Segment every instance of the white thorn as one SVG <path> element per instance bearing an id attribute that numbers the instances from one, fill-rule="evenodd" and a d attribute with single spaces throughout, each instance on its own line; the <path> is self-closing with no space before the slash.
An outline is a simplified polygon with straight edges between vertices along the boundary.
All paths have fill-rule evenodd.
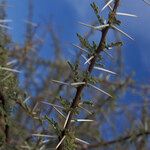
<path id="1" fill-rule="evenodd" d="M 108 51 L 104 49 L 103 51 L 112 59 L 113 59 L 113 56 L 107 52 Z M 109 49 L 109 48 L 108 47 L 108 49 Z"/>
<path id="2" fill-rule="evenodd" d="M 78 138 L 75 138 L 76 141 L 89 145 L 90 143 L 87 142 Z"/>
<path id="3" fill-rule="evenodd" d="M 49 102 L 41 101 L 41 103 L 45 104 L 56 107 L 63 109 L 64 109 L 64 107 L 54 104 L 53 104 Z"/>
<path id="4" fill-rule="evenodd" d="M 44 150 L 45 149 L 45 145 L 42 145 L 39 150 Z"/>
<path id="5" fill-rule="evenodd" d="M 137 16 L 132 14 L 119 12 L 116 12 L 116 15 L 126 16 L 133 17 L 137 17 Z M 112 12 L 113 9 L 109 4 L 108 6 Z"/>
<path id="6" fill-rule="evenodd" d="M 91 28 L 96 29 L 95 26 L 87 24 L 80 22 L 78 23 L 84 26 L 89 27 Z"/>
<path id="7" fill-rule="evenodd" d="M 71 83 L 71 86 L 84 85 L 86 83 L 84 82 L 78 82 L 74 83 Z"/>
<path id="8" fill-rule="evenodd" d="M 71 83 L 66 83 L 62 81 L 54 80 L 51 81 L 53 82 L 65 85 L 70 86 L 74 86 L 81 85 L 85 84 L 85 82 L 81 82 Z"/>
<path id="9" fill-rule="evenodd" d="M 80 24 L 85 26 L 88 27 L 89 27 L 95 30 L 100 30 L 100 31 L 104 28 L 108 27 L 110 25 L 108 24 L 98 26 L 94 26 L 80 22 L 79 21 Z"/>
<path id="10" fill-rule="evenodd" d="M 103 68 L 97 67 L 95 65 L 94 69 L 95 69 L 107 72 L 112 74 L 117 75 L 117 73 L 111 71 Z M 89 59 L 87 59 L 84 55 L 80 55 L 86 60 L 86 63 L 90 64 Z M 85 63 L 84 62 L 84 64 L 85 64 Z"/>
<path id="11" fill-rule="evenodd" d="M 80 55 L 85 59 L 83 60 L 87 61 L 87 59 L 84 55 Z M 90 64 L 89 61 L 88 64 Z"/>
<path id="12" fill-rule="evenodd" d="M 0 18 L 0 24 L 2 22 L 3 23 L 7 22 L 11 22 L 13 21 L 8 19 L 2 20 Z"/>
<path id="13" fill-rule="evenodd" d="M 0 24 L 0 27 L 5 28 L 11 30 L 12 28 L 5 25 Z"/>
<path id="14" fill-rule="evenodd" d="M 125 16 L 134 17 L 138 17 L 136 15 L 127 13 L 118 12 L 116 14 L 118 15 Z"/>
<path id="15" fill-rule="evenodd" d="M 56 148 L 57 150 L 62 143 L 66 137 L 67 136 L 63 136 L 63 137 L 59 143 L 57 144 Z"/>
<path id="16" fill-rule="evenodd" d="M 80 122 L 93 122 L 95 120 L 85 119 L 77 119 L 75 120 L 71 120 L 71 122 L 77 122 L 75 121 Z"/>
<path id="17" fill-rule="evenodd" d="M 35 111 L 37 108 L 39 104 L 39 102 L 37 102 L 34 107 L 33 106 L 32 112 L 36 112 Z"/>
<path id="18" fill-rule="evenodd" d="M 63 113 L 54 106 L 53 107 L 58 113 L 59 114 L 64 118 L 66 118 Z"/>
<path id="19" fill-rule="evenodd" d="M 115 75 L 116 75 L 118 74 L 114 72 L 100 67 L 96 67 L 95 65 L 94 69 L 102 71 Z"/>
<path id="20" fill-rule="evenodd" d="M 13 72 L 17 73 L 21 73 L 21 71 L 17 71 L 19 70 L 9 68 L 3 67 L 0 66 L 0 69 Z"/>
<path id="21" fill-rule="evenodd" d="M 113 24 L 112 27 L 113 28 L 115 29 L 127 37 L 132 40 L 134 40 L 131 36 L 126 33 L 115 26 Z"/>
<path id="22" fill-rule="evenodd" d="M 85 108 L 81 106 L 79 106 L 79 107 L 91 115 L 93 114 L 88 110 Z"/>
<path id="23" fill-rule="evenodd" d="M 30 96 L 26 98 L 23 102 L 24 103 L 26 103 L 31 97 Z"/>
<path id="24" fill-rule="evenodd" d="M 101 9 L 101 12 L 113 2 L 115 0 L 111 0 L 107 2 L 105 6 Z"/>
<path id="25" fill-rule="evenodd" d="M 53 82 L 65 85 L 69 85 L 69 84 L 62 81 L 54 80 L 50 80 Z"/>
<path id="26" fill-rule="evenodd" d="M 113 9 L 109 4 L 108 6 L 111 11 L 113 10 Z"/>
<path id="27" fill-rule="evenodd" d="M 51 138 L 56 138 L 57 136 L 48 135 L 42 134 L 32 134 L 32 136 L 42 137 Z"/>
<path id="28" fill-rule="evenodd" d="M 96 26 L 95 29 L 100 30 L 101 30 L 109 26 L 109 24 L 103 24 L 105 25 Z"/>
<path id="29" fill-rule="evenodd" d="M 51 140 L 43 140 L 42 143 L 43 144 L 47 143 Z"/>
<path id="30" fill-rule="evenodd" d="M 86 61 L 84 64 L 84 65 L 88 63 L 90 63 L 90 61 L 95 57 L 93 56 L 92 56 L 87 60 Z"/>
<path id="31" fill-rule="evenodd" d="M 112 97 L 110 94 L 99 88 L 89 83 L 88 84 L 88 85 L 101 92 L 105 94 L 110 97 Z"/>
<path id="32" fill-rule="evenodd" d="M 69 111 L 66 118 L 63 128 L 64 130 L 66 126 L 69 118 L 70 116 L 71 111 Z"/>
<path id="33" fill-rule="evenodd" d="M 89 52 L 81 47 L 75 44 L 72 44 L 72 45 L 85 52 L 89 54 Z"/>
<path id="34" fill-rule="evenodd" d="M 8 66 L 17 62 L 17 60 L 13 60 L 7 63 Z"/>
<path id="35" fill-rule="evenodd" d="M 35 27 L 39 26 L 37 24 L 33 22 L 28 20 L 24 20 L 24 22 L 34 27 Z"/>

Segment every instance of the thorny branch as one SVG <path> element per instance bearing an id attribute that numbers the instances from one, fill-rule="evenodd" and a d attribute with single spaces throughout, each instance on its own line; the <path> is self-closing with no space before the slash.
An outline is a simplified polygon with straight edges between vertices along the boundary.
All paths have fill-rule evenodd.
<path id="1" fill-rule="evenodd" d="M 98 47 L 95 53 L 94 57 L 91 61 L 90 65 L 88 67 L 87 72 L 90 74 L 91 73 L 93 69 L 98 56 L 100 52 L 102 52 L 104 49 L 105 44 L 106 40 L 106 37 L 110 27 L 108 26 L 109 27 L 107 27 L 102 30 L 102 34 L 100 42 Z M 81 81 L 86 83 L 86 84 L 82 85 L 78 87 L 77 86 L 77 91 L 75 97 L 72 102 L 71 107 L 70 105 L 70 110 L 73 110 L 77 108 L 80 101 L 81 95 L 81 94 L 83 90 L 87 83 L 87 80 L 86 78 Z M 59 137 L 60 142 L 61 140 L 65 135 L 70 128 L 71 122 L 74 112 L 72 111 L 70 111 L 70 116 L 69 114 L 68 120 L 64 129 L 62 132 L 61 137 Z M 113 22 L 111 22 L 112 17 L 114 20 L 116 12 L 119 5 L 120 0 L 116 0 L 114 3 L 114 6 L 112 12 L 111 11 L 112 16 L 109 16 L 108 23 L 109 25 Z M 58 150 L 63 150 L 63 144 L 58 147 Z"/>

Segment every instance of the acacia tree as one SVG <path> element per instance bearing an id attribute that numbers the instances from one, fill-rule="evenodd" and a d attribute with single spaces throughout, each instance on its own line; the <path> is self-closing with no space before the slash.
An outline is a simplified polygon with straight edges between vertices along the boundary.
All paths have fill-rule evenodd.
<path id="1" fill-rule="evenodd" d="M 76 34 L 79 40 L 79 45 L 73 44 L 77 51 L 76 56 L 72 61 L 64 60 L 62 53 L 63 49 L 60 41 L 51 23 L 46 24 L 42 34 L 43 39 L 39 38 L 36 34 L 38 30 L 42 30 L 41 27 L 33 23 L 32 19 L 34 15 L 33 12 L 34 6 L 31 0 L 29 0 L 29 4 L 28 17 L 26 23 L 26 31 L 23 45 L 14 42 L 12 37 L 7 33 L 7 21 L 5 11 L 6 3 L 2 2 L 0 6 L 0 28 L 0 80 L 0 141 L 1 145 L 0 149 L 14 149 L 18 150 L 22 149 L 37 150 L 55 149 L 64 150 L 68 150 L 81 149 L 85 150 L 92 149 L 149 149 L 149 128 L 150 122 L 148 117 L 149 113 L 148 106 L 150 87 L 147 85 L 138 85 L 133 79 L 132 73 L 128 76 L 124 75 L 123 64 L 121 50 L 123 43 L 117 34 L 121 34 L 132 40 L 134 39 L 125 32 L 120 29 L 121 21 L 117 19 L 118 15 L 133 17 L 137 17 L 131 14 L 118 12 L 118 7 L 120 7 L 120 0 L 108 0 L 101 10 L 96 3 L 92 3 L 91 7 L 96 16 L 96 20 L 92 25 L 81 23 L 80 24 L 90 29 L 85 35 Z M 55 56 L 54 60 L 48 60 L 39 55 L 40 51 L 44 45 L 44 38 L 48 33 L 51 37 Z M 142 102 L 140 105 L 133 103 L 129 106 L 125 107 L 124 105 L 119 103 L 119 100 L 128 89 L 133 92 L 133 96 L 137 93 Z M 105 67 L 107 58 L 110 62 L 112 58 L 109 51 L 114 51 L 114 60 L 111 64 L 111 71 Z M 91 36 L 96 32 L 93 31 L 99 32 L 99 42 L 89 40 Z M 110 30 L 114 31 L 115 37 L 114 41 L 110 41 L 108 34 Z M 104 19 L 102 15 L 108 6 L 109 10 L 108 17 Z M 112 139 L 105 138 L 108 129 L 111 133 Z M 122 132 L 118 131 L 120 126 L 122 126 Z M 140 116 L 135 113 L 136 111 L 140 112 Z M 102 73 L 100 77 L 98 73 Z M 19 81 L 22 85 L 19 86 Z M 22 72 L 20 75 L 20 69 Z"/>

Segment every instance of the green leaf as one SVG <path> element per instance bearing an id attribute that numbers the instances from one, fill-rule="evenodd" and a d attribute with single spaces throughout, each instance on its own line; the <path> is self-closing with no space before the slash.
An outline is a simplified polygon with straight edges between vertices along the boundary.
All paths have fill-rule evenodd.
<path id="1" fill-rule="evenodd" d="M 99 8 L 96 3 L 93 2 L 91 5 L 92 9 L 93 9 L 96 16 L 100 24 L 104 24 L 104 20 L 101 16 L 100 18 L 99 12 Z"/>
<path id="2" fill-rule="evenodd" d="M 89 101 L 83 101 L 83 105 L 84 104 L 88 105 L 93 106 L 93 102 Z"/>
<path id="3" fill-rule="evenodd" d="M 84 47 L 90 50 L 91 48 L 92 50 L 92 47 L 89 42 L 89 41 L 84 38 L 79 34 L 77 32 L 77 38 L 78 36 L 79 40 L 83 47 Z"/>
<path id="4" fill-rule="evenodd" d="M 120 42 L 113 42 L 109 44 L 106 44 L 105 48 L 108 49 L 111 47 L 119 47 L 123 45 L 123 42 L 119 41 Z"/>
<path id="5" fill-rule="evenodd" d="M 67 62 L 72 71 L 74 71 L 74 67 L 68 60 Z"/>
<path id="6" fill-rule="evenodd" d="M 70 108 L 70 102 L 69 102 L 65 99 L 60 96 L 59 99 L 61 104 L 66 110 Z"/>
<path id="7" fill-rule="evenodd" d="M 59 127 L 57 122 L 55 121 L 53 121 L 55 120 L 50 118 L 46 115 L 45 114 L 45 119 L 50 123 L 55 131 L 56 134 L 59 135 L 60 135 L 61 131 Z"/>

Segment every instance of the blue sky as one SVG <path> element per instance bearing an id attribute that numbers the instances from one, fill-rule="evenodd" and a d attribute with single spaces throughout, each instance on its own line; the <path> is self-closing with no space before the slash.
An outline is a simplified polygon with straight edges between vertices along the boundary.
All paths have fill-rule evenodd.
<path id="1" fill-rule="evenodd" d="M 140 82 L 145 81 L 143 82 L 150 83 L 150 77 L 149 79 L 150 73 L 150 60 L 149 62 L 150 54 L 150 13 L 150 7 L 144 3 L 140 0 L 126 0 L 122 0 L 120 11 L 125 12 L 136 14 L 139 17 L 137 18 L 120 17 L 122 21 L 122 29 L 131 35 L 136 40 L 131 41 L 124 37 L 122 38 L 125 44 L 122 50 L 124 54 L 124 59 L 126 63 L 126 68 L 127 73 L 131 72 L 134 69 L 136 73 L 135 78 Z M 97 18 L 95 18 L 89 5 L 92 0 L 38 0 L 34 0 L 34 12 L 35 16 L 34 18 L 34 22 L 44 24 L 45 21 L 52 20 L 58 33 L 62 41 L 64 47 L 69 51 L 68 44 L 73 42 L 77 42 L 76 33 L 86 31 L 89 29 L 84 28 L 78 24 L 78 21 L 83 21 L 81 22 L 89 23 Z M 8 3 L 13 6 L 8 9 L 8 17 L 14 21 L 9 25 L 13 27 L 11 32 L 14 36 L 14 40 L 21 43 L 21 37 L 23 37 L 24 32 L 24 20 L 26 20 L 27 12 L 27 4 L 28 0 L 8 0 Z M 101 8 L 104 4 L 99 2 L 99 0 L 95 0 Z"/>
<path id="2" fill-rule="evenodd" d="M 144 82 L 145 83 L 150 84 L 150 60 L 149 62 L 150 56 L 150 7 L 144 3 L 140 0 L 126 0 L 122 0 L 121 6 L 119 10 L 122 12 L 132 13 L 137 15 L 139 18 L 120 17 L 122 24 L 120 28 L 131 35 L 134 39 L 136 40 L 132 41 L 123 36 L 122 38 L 124 45 L 122 49 L 124 56 L 126 74 L 130 74 L 133 71 L 137 72 L 134 77 L 136 81 L 140 83 Z M 77 32 L 83 33 L 89 29 L 85 28 L 78 24 L 79 21 L 86 23 L 90 23 L 96 19 L 91 8 L 90 9 L 90 4 L 94 0 L 33 0 L 34 4 L 34 22 L 44 25 L 47 21 L 52 20 L 56 30 L 61 40 L 62 45 L 66 52 L 65 51 L 64 58 L 69 59 L 67 53 L 71 54 L 73 53 L 68 51 L 70 51 L 70 43 L 78 43 L 78 40 L 76 36 Z M 27 4 L 28 0 L 8 0 L 8 3 L 13 6 L 8 8 L 8 18 L 14 21 L 9 25 L 13 28 L 10 32 L 13 36 L 15 41 L 22 44 L 22 38 L 24 34 L 24 29 L 25 25 L 24 20 L 26 20 L 27 14 L 27 9 L 28 5 Z M 43 50 L 43 55 L 53 56 L 53 51 L 46 51 L 49 39 L 46 40 L 46 45 Z M 128 101 L 124 101 L 127 103 L 130 101 L 129 96 L 132 100 L 132 96 L 130 92 L 123 97 Z M 105 3 L 100 3 L 100 0 L 95 0 L 99 5 L 101 9 Z M 96 35 L 95 39 L 100 39 Z M 111 134 L 108 133 L 108 138 Z"/>

